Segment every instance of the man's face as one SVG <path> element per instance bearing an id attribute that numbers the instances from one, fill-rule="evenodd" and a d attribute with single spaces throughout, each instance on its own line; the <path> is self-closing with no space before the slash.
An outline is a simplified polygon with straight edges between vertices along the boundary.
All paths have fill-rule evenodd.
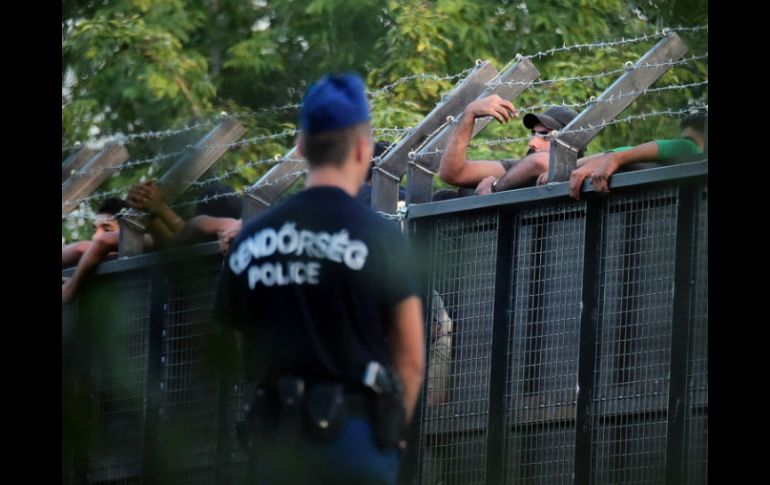
<path id="1" fill-rule="evenodd" d="M 528 143 L 528 148 L 527 155 L 539 152 L 550 152 L 550 135 L 549 137 L 550 130 L 541 123 L 537 123 L 532 130 L 530 139 Z"/>
<path id="2" fill-rule="evenodd" d="M 92 236 L 92 241 L 103 234 L 111 232 L 119 232 L 119 224 L 117 220 L 113 215 L 105 213 L 101 213 L 96 215 L 94 222 L 94 232 Z"/>

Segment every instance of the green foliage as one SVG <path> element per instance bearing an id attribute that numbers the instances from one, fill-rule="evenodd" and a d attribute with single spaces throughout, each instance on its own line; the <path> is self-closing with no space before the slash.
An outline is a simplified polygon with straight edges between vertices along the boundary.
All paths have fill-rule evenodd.
<path id="1" fill-rule="evenodd" d="M 652 33 L 663 27 L 702 25 L 708 22 L 705 0 L 581 0 L 576 2 L 509 0 L 274 0 L 114 0 L 109 2 L 73 1 L 62 3 L 62 159 L 69 155 L 75 142 L 94 141 L 105 135 L 167 130 L 205 120 L 215 120 L 221 111 L 238 115 L 250 138 L 296 128 L 297 109 L 271 110 L 267 108 L 298 103 L 307 85 L 328 71 L 355 71 L 364 76 L 371 91 L 374 127 L 406 127 L 418 124 L 479 59 L 488 60 L 501 72 L 517 54 L 528 55 L 565 45 L 613 40 Z M 622 69 L 626 61 L 634 62 L 654 44 L 654 40 L 607 48 L 563 51 L 532 59 L 544 79 L 593 75 Z M 289 151 L 294 137 L 288 136 L 233 147 L 203 178 L 237 171 L 224 181 L 239 190 L 250 185 L 272 165 L 268 161 Z M 580 81 L 558 82 L 534 86 L 514 101 L 519 109 L 550 103 L 584 103 L 601 93 L 621 74 L 617 72 Z M 678 134 L 678 120 L 666 116 L 610 126 L 589 144 L 588 153 Z M 488 159 L 519 158 L 525 150 L 525 143 L 487 145 L 484 140 L 524 137 L 527 133 L 519 121 L 503 125 L 493 121 L 478 137 L 469 156 Z M 670 108 L 679 109 L 694 103 L 708 104 L 706 86 L 658 92 L 639 97 L 620 117 Z M 173 137 L 134 140 L 127 144 L 132 162 L 179 150 L 201 138 L 205 129 Z M 708 80 L 707 59 L 672 68 L 653 87 Z M 158 175 L 158 164 L 127 169 L 109 179 L 99 191 L 121 189 L 138 180 Z M 680 33 L 690 48 L 688 55 L 704 55 L 708 49 L 706 32 Z M 64 238 L 88 237 L 86 225 L 67 219 L 63 224 Z M 380 138 L 395 141 L 389 133 Z"/>

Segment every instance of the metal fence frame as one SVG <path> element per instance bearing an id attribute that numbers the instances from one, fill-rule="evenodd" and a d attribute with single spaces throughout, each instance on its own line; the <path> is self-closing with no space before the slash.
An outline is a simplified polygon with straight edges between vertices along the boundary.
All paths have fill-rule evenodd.
<path id="1" fill-rule="evenodd" d="M 427 381 L 417 418 L 422 421 L 413 483 L 581 483 L 707 483 L 707 440 L 707 160 L 685 164 L 613 175 L 609 196 L 597 197 L 586 183 L 582 201 L 569 200 L 567 184 L 556 184 L 476 197 L 411 206 L 408 215 L 408 228 L 413 240 L 431 258 L 444 256 L 444 252 L 436 250 L 435 233 L 445 231 L 438 239 L 455 237 L 460 248 L 474 246 L 479 238 L 460 241 L 474 230 L 466 227 L 464 235 L 445 236 L 460 220 L 473 221 L 469 226 L 482 227 L 484 218 L 493 218 L 498 242 L 493 254 L 481 255 L 475 261 L 483 267 L 490 256 L 496 266 L 492 315 L 476 333 L 482 335 L 491 330 L 491 340 L 488 369 L 475 377 L 488 380 L 488 395 L 477 398 L 489 400 L 485 428 L 485 473 L 475 475 L 446 466 L 441 476 L 434 476 L 435 466 L 425 445 L 454 439 L 456 456 L 467 437 L 460 432 L 463 426 L 441 431 L 426 413 Z M 508 372 L 512 372 L 512 336 L 517 330 L 513 315 L 520 310 L 513 303 L 518 259 L 538 253 L 519 249 L 523 215 L 546 211 L 550 206 L 555 214 L 579 211 L 582 235 L 579 294 L 571 318 L 579 320 L 579 333 L 569 336 L 580 350 L 573 363 L 575 391 L 555 419 L 545 420 L 546 412 L 530 409 L 530 443 L 538 440 L 555 449 L 564 444 L 545 435 L 557 422 L 571 430 L 569 465 L 561 477 L 543 476 L 521 471 L 528 463 L 518 464 L 518 475 L 511 475 L 512 432 L 511 400 L 523 400 L 510 394 Z M 638 379 L 638 398 L 598 396 L 608 390 L 618 393 L 611 372 L 624 382 Z M 649 314 L 635 316 L 635 293 L 643 292 L 657 307 L 640 309 Z M 540 466 L 540 473 L 557 464 L 531 454 L 544 451 L 530 449 L 530 470 Z M 541 274 L 532 277 L 524 295 L 531 300 L 539 295 L 534 285 L 548 280 Z M 612 304 L 622 318 L 602 325 L 603 309 Z M 431 335 L 431 325 L 436 323 L 435 305 L 426 305 L 426 335 Z M 611 243 L 622 260 L 615 270 L 607 260 Z M 605 286 L 626 292 L 608 304 Z M 475 413 L 454 410 L 454 419 L 472 421 Z M 445 259 L 438 263 L 432 258 L 428 274 L 436 274 L 435 266 L 452 264 Z M 666 251 L 667 267 L 654 262 L 660 251 Z M 621 237 L 609 235 L 610 229 L 627 231 Z M 452 345 L 455 353 L 466 351 L 461 343 Z M 466 305 L 472 305 L 476 295 L 469 291 Z M 434 287 L 429 285 L 423 301 L 428 301 Z M 465 370 L 456 370 L 450 379 L 459 379 Z M 548 237 L 538 233 L 534 239 L 548 241 Z M 541 261 L 536 265 L 541 272 L 548 266 Z M 620 284 L 603 283 L 611 276 Z M 427 430 L 442 436 L 424 436 Z M 698 334 L 700 341 L 693 341 L 691 334 Z M 426 355 L 432 355 L 429 340 Z M 465 286 L 478 286 L 473 280 Z"/>
<path id="2" fill-rule="evenodd" d="M 454 346 L 467 353 L 453 359 L 450 368 L 467 361 L 469 378 L 446 389 L 450 396 L 462 394 L 463 406 L 482 411 L 463 417 L 460 406 L 440 420 L 432 420 L 426 405 L 427 379 L 415 418 L 417 439 L 405 458 L 400 483 L 429 484 L 425 459 L 429 442 L 439 435 L 462 437 L 464 449 L 449 441 L 430 467 L 453 467 L 445 483 L 556 483 L 560 481 L 541 471 L 559 462 L 569 483 L 600 483 L 637 478 L 637 483 L 706 483 L 708 399 L 707 378 L 707 161 L 613 175 L 610 195 L 598 198 L 588 187 L 580 203 L 568 198 L 567 184 L 554 184 L 488 195 L 410 206 L 406 220 L 409 237 L 418 248 L 430 243 L 435 227 L 446 227 L 474 218 L 490 219 L 478 229 L 462 225 L 473 245 L 454 253 L 457 269 L 446 269 L 470 293 L 457 295 L 469 301 L 479 295 L 466 319 L 453 322 Z M 216 378 L 203 393 L 172 399 L 170 379 L 188 379 L 176 387 L 196 389 L 194 368 L 201 363 L 199 354 L 185 354 L 174 361 L 171 339 L 216 332 L 203 315 L 210 301 L 211 275 L 223 264 L 216 242 L 111 261 L 100 264 L 90 288 L 112 279 L 119 293 L 129 286 L 139 292 L 136 314 L 122 316 L 127 333 L 142 335 L 131 350 L 142 363 L 138 385 L 143 395 L 123 407 L 138 417 L 134 441 L 128 445 L 111 435 L 102 461 L 95 460 L 92 450 L 68 449 L 67 483 L 234 483 L 244 464 L 231 429 L 239 411 L 240 383 Z M 616 457 L 614 470 L 597 452 L 597 376 L 603 356 L 600 345 L 602 246 L 610 204 L 651 189 L 672 194 L 675 202 L 666 209 L 670 217 L 666 247 L 675 263 L 665 278 L 673 283 L 669 311 L 673 325 L 665 343 L 670 360 L 659 363 L 671 370 L 660 399 L 666 411 L 654 415 L 649 405 L 624 423 L 634 433 L 650 423 L 663 423 L 653 435 L 642 433 L 640 440 L 661 440 L 666 448 L 655 451 L 665 460 L 627 470 L 623 456 Z M 576 373 L 547 370 L 555 396 L 570 378 L 579 385 L 579 392 L 563 394 L 565 405 L 550 410 L 514 413 L 516 388 L 526 381 L 515 377 L 515 371 L 525 376 L 529 365 L 568 361 Z M 209 416 L 217 422 L 203 429 L 196 457 L 208 462 L 197 467 L 161 461 L 168 434 L 162 431 L 172 420 L 168 415 L 183 407 L 191 417 Z M 579 286 L 569 288 L 581 309 L 566 320 L 565 314 L 547 315 L 548 299 L 559 291 L 534 284 L 516 293 L 517 276 L 531 270 L 535 280 L 581 281 Z M 527 240 L 540 241 L 529 254 L 580 254 L 580 262 L 569 268 L 561 262 L 548 266 L 568 273 L 549 273 L 525 258 L 517 231 L 528 216 Z M 579 354 L 557 353 L 548 339 L 555 335 L 563 339 L 566 331 L 549 334 L 543 321 L 570 325 L 569 336 Z M 474 275 L 494 275 L 485 287 L 476 288 L 456 275 L 475 267 L 466 258 L 475 255 L 486 261 Z M 191 260 L 207 260 L 200 273 L 171 282 L 177 269 Z M 568 237 L 549 249 L 548 226 L 555 223 L 568 228 Z M 106 386 L 89 388 L 98 395 L 81 395 L 78 402 L 94 404 L 112 391 Z M 512 361 L 513 349 L 521 343 L 518 334 L 532 342 L 518 364 Z M 70 342 L 84 337 L 84 331 L 99 326 L 77 323 L 75 331 L 63 338 Z M 629 225 L 643 227 L 642 220 L 654 204 L 634 206 L 642 219 L 629 219 Z M 435 304 L 426 305 L 427 336 L 438 308 Z M 532 315 L 542 323 L 524 329 L 515 326 Z M 170 335 L 168 331 L 193 324 L 189 334 Z M 174 313 L 191 310 L 196 315 L 175 320 Z M 547 447 L 558 451 L 556 457 L 536 454 Z M 526 433 L 514 439 L 510 427 L 520 426 Z M 547 412 L 562 412 L 558 421 L 546 421 Z M 92 380 L 93 367 L 85 366 L 81 377 Z M 459 305 L 448 297 L 442 306 Z M 138 445 L 139 455 L 124 451 Z M 130 467 L 119 460 L 132 456 Z M 207 278 L 207 282 L 196 289 L 196 281 Z M 178 372 L 171 365 L 190 367 Z M 183 345 L 177 352 L 191 352 Z M 621 407 L 631 401 L 617 401 Z"/>

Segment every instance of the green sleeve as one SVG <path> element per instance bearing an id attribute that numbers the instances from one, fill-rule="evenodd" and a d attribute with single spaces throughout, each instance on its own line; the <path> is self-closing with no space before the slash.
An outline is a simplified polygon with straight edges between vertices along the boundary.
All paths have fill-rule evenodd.
<path id="1" fill-rule="evenodd" d="M 606 151 L 605 154 L 618 152 L 630 150 L 631 149 L 635 147 L 633 146 L 624 146 L 622 147 L 614 148 Z"/>
<path id="2" fill-rule="evenodd" d="M 688 160 L 703 153 L 698 145 L 689 139 L 683 138 L 678 139 L 658 140 L 654 141 L 658 146 L 658 159 L 662 161 L 677 161 Z"/>

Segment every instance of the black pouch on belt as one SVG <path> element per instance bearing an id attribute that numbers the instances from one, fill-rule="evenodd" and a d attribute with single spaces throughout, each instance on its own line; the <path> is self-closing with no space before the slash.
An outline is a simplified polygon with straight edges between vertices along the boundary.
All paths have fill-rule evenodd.
<path id="1" fill-rule="evenodd" d="M 406 422 L 406 411 L 400 395 L 389 393 L 382 393 L 375 396 L 373 406 L 373 421 L 375 442 L 379 448 L 385 450 L 397 447 L 400 440 L 404 433 Z"/>
<path id="2" fill-rule="evenodd" d="M 307 436 L 321 443 L 330 442 L 339 434 L 346 422 L 347 418 L 343 384 L 316 384 L 308 390 L 305 400 L 305 415 L 304 428 Z"/>

